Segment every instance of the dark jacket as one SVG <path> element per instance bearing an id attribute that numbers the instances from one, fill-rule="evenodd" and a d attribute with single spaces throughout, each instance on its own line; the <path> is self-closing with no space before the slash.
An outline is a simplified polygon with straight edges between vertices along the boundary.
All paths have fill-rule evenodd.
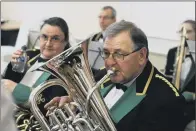
<path id="1" fill-rule="evenodd" d="M 175 47 L 173 48 L 168 51 L 166 64 L 165 69 L 165 74 L 168 75 L 173 75 L 174 69 L 175 60 L 177 49 L 177 47 Z M 172 81 L 172 78 L 169 78 L 170 81 Z"/>
<path id="2" fill-rule="evenodd" d="M 127 100 L 127 106 L 134 104 L 137 99 L 141 99 L 138 97 L 143 97 L 141 101 L 136 104 L 135 107 L 131 108 L 119 121 L 120 122 L 115 123 L 118 131 L 184 131 L 185 124 L 184 123 L 184 112 L 185 100 L 184 98 L 172 84 L 149 62 L 148 62 L 145 68 L 141 74 L 137 77 L 136 82 L 136 93 L 133 99 Z M 107 86 L 109 87 L 107 87 L 102 90 L 110 90 L 111 87 Z M 112 110 L 113 106 L 110 111 Z"/>
<path id="3" fill-rule="evenodd" d="M 165 75 L 173 75 L 174 71 L 175 61 L 176 57 L 177 47 L 175 47 L 173 48 L 168 51 L 166 64 L 165 69 Z M 182 92 L 186 91 L 195 92 L 195 73 L 183 88 Z M 193 63 L 192 65 L 194 66 L 192 70 L 195 72 L 195 62 L 194 64 L 193 59 L 191 55 L 186 55 L 186 57 L 190 57 Z M 167 77 L 170 82 L 172 82 L 172 78 Z"/>

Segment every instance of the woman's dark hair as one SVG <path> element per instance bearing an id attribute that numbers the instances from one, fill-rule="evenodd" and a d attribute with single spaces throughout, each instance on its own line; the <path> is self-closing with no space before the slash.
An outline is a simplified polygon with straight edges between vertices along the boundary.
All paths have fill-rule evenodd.
<path id="1" fill-rule="evenodd" d="M 45 24 L 47 24 L 53 26 L 57 26 L 61 29 L 64 34 L 65 38 L 64 39 L 67 43 L 65 47 L 65 49 L 68 49 L 70 47 L 69 38 L 69 29 L 67 24 L 65 20 L 59 17 L 51 17 L 51 18 L 44 20 L 43 24 L 41 25 L 40 29 L 42 29 Z"/>

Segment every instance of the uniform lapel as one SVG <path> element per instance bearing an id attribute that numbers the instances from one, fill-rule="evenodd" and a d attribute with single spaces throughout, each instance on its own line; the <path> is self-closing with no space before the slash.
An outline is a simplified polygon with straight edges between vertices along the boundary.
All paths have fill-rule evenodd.
<path id="1" fill-rule="evenodd" d="M 43 72 L 42 74 L 33 85 L 33 88 L 37 87 L 37 86 L 45 81 L 49 78 L 50 74 L 46 72 Z M 28 66 L 30 67 L 35 64 L 37 64 L 35 62 L 40 58 L 40 54 L 37 55 L 28 61 Z"/>
<path id="2" fill-rule="evenodd" d="M 134 82 L 126 91 L 123 95 L 115 104 L 110 110 L 111 116 L 112 117 L 114 122 L 117 123 L 127 114 L 132 110 L 142 101 L 145 96 L 146 95 L 138 96 L 136 94 L 136 82 Z"/>
<path id="3" fill-rule="evenodd" d="M 35 88 L 40 84 L 47 80 L 51 74 L 47 72 L 44 72 L 37 80 L 33 86 L 33 88 Z"/>
<path id="4" fill-rule="evenodd" d="M 110 110 L 111 116 L 113 119 L 115 123 L 117 123 L 125 116 L 129 113 L 145 98 L 147 90 L 149 86 L 151 81 L 154 74 L 154 68 L 149 61 L 143 71 L 133 84 L 129 87 L 128 88 L 121 98 L 118 100 Z"/>
<path id="5" fill-rule="evenodd" d="M 143 71 L 138 77 L 136 80 L 136 87 L 137 85 L 136 91 L 136 95 L 145 95 L 151 82 L 154 75 L 154 68 L 151 63 L 152 62 L 148 61 Z"/>
<path id="6" fill-rule="evenodd" d="M 106 87 L 101 89 L 100 91 L 102 96 L 105 97 L 114 86 L 114 84 L 112 84 Z"/>

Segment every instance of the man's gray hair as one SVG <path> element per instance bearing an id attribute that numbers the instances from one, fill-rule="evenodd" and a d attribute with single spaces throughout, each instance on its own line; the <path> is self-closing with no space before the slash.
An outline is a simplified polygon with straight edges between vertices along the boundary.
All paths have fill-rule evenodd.
<path id="1" fill-rule="evenodd" d="M 111 6 L 105 6 L 101 9 L 104 10 L 111 9 L 112 11 L 112 18 L 116 18 L 116 16 L 117 14 L 115 9 Z"/>
<path id="2" fill-rule="evenodd" d="M 130 33 L 130 38 L 133 42 L 135 50 L 136 48 L 140 48 L 145 47 L 149 53 L 148 48 L 148 43 L 147 38 L 144 32 L 133 23 L 128 21 L 122 20 L 119 22 L 114 23 L 107 27 L 103 35 L 103 38 L 105 41 L 106 37 L 114 37 L 118 34 L 122 32 L 127 31 Z M 147 52 L 147 56 L 148 58 L 148 54 Z"/>

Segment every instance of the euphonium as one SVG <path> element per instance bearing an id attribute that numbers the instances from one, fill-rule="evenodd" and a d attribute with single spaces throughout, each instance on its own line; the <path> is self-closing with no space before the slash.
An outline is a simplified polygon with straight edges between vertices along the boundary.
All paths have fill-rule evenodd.
<path id="1" fill-rule="evenodd" d="M 178 46 L 176 54 L 174 69 L 172 83 L 177 87 L 175 88 L 179 89 L 181 85 L 180 84 L 181 73 L 182 65 L 185 55 L 185 50 L 186 34 L 186 30 L 184 26 L 182 28 L 182 33 L 180 46 Z"/>
<path id="2" fill-rule="evenodd" d="M 116 129 L 103 100 L 98 89 L 105 79 L 107 79 L 113 72 L 112 70 L 107 73 L 100 81 L 96 83 L 93 77 L 92 72 L 88 63 L 87 53 L 88 51 L 87 40 L 85 40 L 74 46 L 73 46 L 45 63 L 37 66 L 34 70 L 40 70 L 48 72 L 57 77 L 57 79 L 47 81 L 43 83 L 34 89 L 31 94 L 29 99 L 30 109 L 32 113 L 41 126 L 42 130 L 47 131 L 116 131 Z M 59 108 L 55 107 L 55 109 L 49 112 L 48 117 L 44 116 L 39 109 L 37 103 L 39 101 L 41 92 L 47 88 L 54 85 L 60 85 L 66 90 L 69 95 L 73 100 L 73 102 L 65 104 L 63 108 Z M 70 109 L 74 106 L 76 109 L 74 110 Z"/>

